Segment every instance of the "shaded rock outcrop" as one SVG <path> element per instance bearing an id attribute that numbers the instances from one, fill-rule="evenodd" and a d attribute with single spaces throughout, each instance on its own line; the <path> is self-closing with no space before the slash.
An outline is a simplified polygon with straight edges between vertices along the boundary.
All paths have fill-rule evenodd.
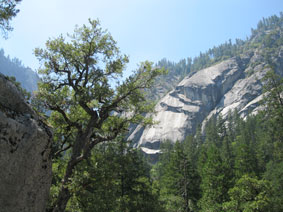
<path id="1" fill-rule="evenodd" d="M 199 71 L 185 78 L 177 85 L 175 89 L 170 92 L 158 102 L 155 108 L 156 113 L 153 116 L 153 120 L 158 123 L 150 127 L 137 126 L 131 133 L 127 139 L 134 141 L 134 147 L 143 147 L 142 150 L 149 154 L 157 154 L 154 150 L 158 150 L 161 142 L 168 140 L 175 142 L 184 140 L 187 135 L 193 134 L 198 126 L 204 126 L 207 120 L 213 115 L 221 114 L 224 118 L 228 115 L 229 111 L 237 110 L 243 116 L 258 111 L 259 107 L 259 103 L 262 98 L 262 80 L 269 68 L 257 52 L 250 52 L 250 53 L 229 59 L 205 69 Z M 279 56 L 276 60 L 280 62 L 283 58 Z M 277 70 L 282 70 L 280 66 Z"/>
<path id="2" fill-rule="evenodd" d="M 0 73 L 0 166 L 1 170 L 0 179 L 0 212 L 40 212 L 45 210 L 51 183 L 51 170 L 50 147 L 52 136 L 50 131 L 47 126 L 43 123 L 37 115 L 25 101 L 20 93 L 13 84 Z"/>

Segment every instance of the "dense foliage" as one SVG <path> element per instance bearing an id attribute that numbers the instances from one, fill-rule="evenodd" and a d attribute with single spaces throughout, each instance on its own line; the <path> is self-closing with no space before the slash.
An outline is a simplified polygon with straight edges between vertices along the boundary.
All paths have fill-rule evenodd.
<path id="1" fill-rule="evenodd" d="M 93 153 L 89 159 L 84 161 L 75 169 L 71 184 L 69 186 L 72 191 L 73 195 L 67 206 L 66 211 L 81 212 L 92 211 L 90 212 L 109 211 L 115 212 L 126 211 L 138 212 L 157 211 L 163 211 L 158 200 L 158 195 L 153 192 L 152 188 L 152 184 L 149 173 L 149 166 L 143 159 L 142 155 L 138 151 L 131 148 L 129 146 L 121 137 L 112 142 L 104 143 L 98 145 L 93 149 Z M 63 173 L 61 169 L 63 168 L 62 158 L 58 158 L 53 164 L 54 179 L 51 191 L 51 198 L 50 207 L 57 198 L 61 176 Z"/>
<path id="2" fill-rule="evenodd" d="M 84 168 L 81 167 L 76 170 L 78 174 L 84 170 L 88 170 L 88 172 L 84 172 L 85 176 L 83 177 L 79 174 L 77 179 L 75 175 L 74 183 L 78 184 L 82 184 L 84 185 L 77 188 L 84 188 L 79 190 L 78 190 L 75 195 L 68 208 L 73 208 L 74 211 L 118 211 L 116 212 L 125 211 L 141 212 L 154 211 L 163 211 L 158 201 L 158 196 L 154 194 L 151 188 L 152 184 L 150 178 L 148 165 L 142 158 L 138 151 L 128 147 L 129 145 L 124 141 L 120 139 L 118 142 L 106 143 L 103 144 L 94 149 L 94 154 L 90 161 L 84 163 Z M 76 209 L 74 206 L 78 204 Z"/>

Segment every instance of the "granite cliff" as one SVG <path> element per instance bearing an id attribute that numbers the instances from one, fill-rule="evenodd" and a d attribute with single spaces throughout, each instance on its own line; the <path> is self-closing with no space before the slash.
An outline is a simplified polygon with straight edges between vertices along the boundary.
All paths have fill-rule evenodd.
<path id="1" fill-rule="evenodd" d="M 1 212 L 40 212 L 45 210 L 51 184 L 51 167 L 50 148 L 52 136 L 48 127 L 42 122 L 40 118 L 31 108 L 15 85 L 0 73 L 0 166 L 1 170 L 0 181 L 0 200 Z"/>
<path id="2" fill-rule="evenodd" d="M 152 117 L 158 123 L 150 127 L 137 126 L 131 133 L 128 139 L 133 141 L 135 147 L 141 147 L 143 151 L 149 154 L 156 154 L 160 148 L 160 143 L 169 140 L 173 142 L 184 140 L 187 135 L 194 133 L 198 125 L 204 126 L 206 121 L 214 114 L 220 114 L 225 118 L 230 111 L 237 110 L 243 117 L 248 114 L 257 112 L 260 108 L 259 103 L 262 96 L 262 79 L 270 67 L 264 60 L 260 51 L 253 51 L 223 61 L 210 67 L 201 70 L 184 78 L 176 87 L 158 102 L 155 108 L 156 113 Z M 282 75 L 283 48 L 282 47 L 273 61 L 276 66 L 276 71 Z"/>

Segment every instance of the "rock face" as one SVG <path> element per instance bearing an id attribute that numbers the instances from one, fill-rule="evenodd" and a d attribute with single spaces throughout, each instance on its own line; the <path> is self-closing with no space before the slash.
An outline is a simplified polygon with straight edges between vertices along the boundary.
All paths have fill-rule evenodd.
<path id="1" fill-rule="evenodd" d="M 183 79 L 175 88 L 159 101 L 155 108 L 156 113 L 152 117 L 157 124 L 144 129 L 142 126 L 137 126 L 130 135 L 128 139 L 133 141 L 135 147 L 143 147 L 142 150 L 149 154 L 157 152 L 152 150 L 158 150 L 161 142 L 168 140 L 174 142 L 178 140 L 180 141 L 184 140 L 186 136 L 193 133 L 196 129 L 198 125 L 204 125 L 206 120 L 210 118 L 213 114 L 221 114 L 225 118 L 229 111 L 238 110 L 242 116 L 246 116 L 248 113 L 257 111 L 262 92 L 262 85 L 261 80 L 265 75 L 268 70 L 267 66 L 262 62 L 258 62 L 264 60 L 256 53 L 250 53 L 239 57 L 232 58 L 210 67 L 199 71 L 194 74 Z M 278 61 L 282 61 L 283 57 L 279 57 Z"/>
<path id="2" fill-rule="evenodd" d="M 51 170 L 50 147 L 52 135 L 48 128 L 40 119 L 25 101 L 22 96 L 13 84 L 0 74 L 0 166 L 1 170 L 0 179 L 0 212 L 44 212 L 47 201 L 51 182 Z"/>

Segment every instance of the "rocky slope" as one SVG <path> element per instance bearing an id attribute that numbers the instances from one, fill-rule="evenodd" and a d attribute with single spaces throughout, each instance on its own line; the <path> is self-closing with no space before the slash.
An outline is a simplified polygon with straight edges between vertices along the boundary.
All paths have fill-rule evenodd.
<path id="1" fill-rule="evenodd" d="M 191 58 L 183 59 L 176 63 L 168 60 L 164 58 L 155 64 L 157 68 L 158 67 L 161 68 L 161 67 L 165 69 L 168 73 L 165 75 L 158 76 L 155 80 L 153 85 L 146 93 L 146 97 L 148 100 L 156 102 L 166 95 L 168 92 L 175 88 L 176 85 L 186 76 L 191 72 L 192 60 Z"/>
<path id="2" fill-rule="evenodd" d="M 38 212 L 45 211 L 46 203 L 48 198 L 51 181 L 51 162 L 50 155 L 51 133 L 47 126 L 43 123 L 37 115 L 25 101 L 15 85 L 8 80 L 0 73 L 0 166 L 1 170 L 0 179 L 0 212 Z"/>
<path id="3" fill-rule="evenodd" d="M 149 154 L 157 154 L 161 142 L 168 140 L 174 142 L 178 140 L 181 141 L 188 135 L 194 133 L 198 125 L 204 125 L 206 120 L 214 114 L 221 114 L 225 118 L 229 111 L 238 110 L 243 117 L 249 113 L 256 112 L 259 108 L 259 101 L 261 100 L 262 88 L 262 79 L 270 68 L 264 60 L 260 51 L 256 50 L 239 56 L 231 58 L 210 67 L 201 70 L 192 75 L 185 78 L 170 92 L 158 102 L 155 108 L 156 112 L 153 117 L 157 124 L 150 127 L 143 128 L 142 126 L 138 126 L 130 135 L 128 139 L 133 141 L 135 147 L 142 147 L 143 151 Z M 283 47 L 273 61 L 277 66 L 277 71 L 282 75 Z"/>

